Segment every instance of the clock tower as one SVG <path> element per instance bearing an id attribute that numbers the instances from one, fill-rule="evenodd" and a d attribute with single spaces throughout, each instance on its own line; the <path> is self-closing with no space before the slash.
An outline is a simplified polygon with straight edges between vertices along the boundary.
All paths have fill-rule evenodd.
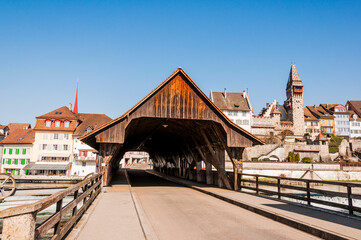
<path id="1" fill-rule="evenodd" d="M 304 124 L 304 118 L 303 95 L 303 84 L 296 67 L 296 65 L 291 65 L 289 76 L 286 89 L 287 100 L 284 102 L 284 106 L 287 112 L 287 120 L 293 122 L 293 129 L 294 135 L 299 136 L 303 136 L 305 131 Z"/>

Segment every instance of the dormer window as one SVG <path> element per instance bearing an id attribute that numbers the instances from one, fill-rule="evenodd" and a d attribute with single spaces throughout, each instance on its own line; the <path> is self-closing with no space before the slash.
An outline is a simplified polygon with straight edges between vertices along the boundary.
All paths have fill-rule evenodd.
<path id="1" fill-rule="evenodd" d="M 88 134 L 90 132 L 94 129 L 92 127 L 88 127 L 86 130 Z"/>
<path id="2" fill-rule="evenodd" d="M 55 127 L 60 127 L 60 122 L 61 121 L 57 120 L 55 122 Z"/>
<path id="3" fill-rule="evenodd" d="M 64 126 L 65 128 L 69 128 L 70 124 L 70 121 L 64 121 Z"/>
<path id="4" fill-rule="evenodd" d="M 46 120 L 46 127 L 51 127 L 51 120 Z"/>

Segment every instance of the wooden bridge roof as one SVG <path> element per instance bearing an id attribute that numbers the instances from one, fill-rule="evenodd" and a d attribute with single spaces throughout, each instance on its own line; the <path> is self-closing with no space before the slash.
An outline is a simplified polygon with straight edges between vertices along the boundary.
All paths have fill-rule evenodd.
<path id="1" fill-rule="evenodd" d="M 131 135 L 137 133 L 139 138 L 148 138 L 159 124 L 166 125 L 170 123 L 179 128 L 171 134 L 177 134 L 184 137 L 187 131 L 194 133 L 197 127 L 202 127 L 202 125 L 211 122 L 218 124 L 223 130 L 227 146 L 230 147 L 247 147 L 259 144 L 264 144 L 263 141 L 237 125 L 230 120 L 203 92 L 187 74 L 182 68 L 178 68 L 162 83 L 134 106 L 121 116 L 113 120 L 83 136 L 80 140 L 95 148 L 99 148 L 100 143 L 124 144 L 126 138 L 132 138 Z M 198 120 L 197 124 L 192 123 L 188 120 Z M 146 132 L 140 133 L 141 129 Z M 176 123 L 177 119 L 180 122 Z M 186 126 L 182 124 L 189 124 Z"/>

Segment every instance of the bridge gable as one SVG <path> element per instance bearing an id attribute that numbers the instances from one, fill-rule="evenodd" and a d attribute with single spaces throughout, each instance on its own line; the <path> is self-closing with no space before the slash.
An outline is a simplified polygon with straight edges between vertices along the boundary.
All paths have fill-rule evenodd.
<path id="1" fill-rule="evenodd" d="M 229 120 L 213 103 L 189 77 L 180 67 L 174 73 L 136 105 L 123 115 L 100 128 L 83 137 L 83 141 L 95 144 L 90 140 L 92 136 L 96 138 L 96 143 L 114 143 L 123 144 L 125 139 L 125 130 L 129 123 L 134 119 L 147 117 L 152 118 L 175 119 L 204 120 L 213 121 L 221 124 L 227 136 L 227 145 L 231 147 L 246 147 L 255 144 L 262 144 L 262 141 Z"/>

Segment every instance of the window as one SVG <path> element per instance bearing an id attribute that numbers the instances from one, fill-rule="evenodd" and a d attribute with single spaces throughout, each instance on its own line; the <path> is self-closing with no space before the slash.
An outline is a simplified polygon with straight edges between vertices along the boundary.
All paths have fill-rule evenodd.
<path id="1" fill-rule="evenodd" d="M 43 133 L 43 139 L 46 140 L 48 139 L 48 133 Z"/>
<path id="2" fill-rule="evenodd" d="M 27 164 L 31 163 L 30 162 L 30 159 L 26 159 Z"/>
<path id="3" fill-rule="evenodd" d="M 16 149 L 15 152 L 16 155 L 18 155 L 20 151 L 20 149 Z"/>
<path id="4" fill-rule="evenodd" d="M 58 139 L 59 138 L 58 133 L 54 133 L 54 139 Z"/>
<path id="5" fill-rule="evenodd" d="M 63 150 L 66 150 L 67 152 L 68 148 L 68 145 L 64 144 L 63 146 Z"/>
<path id="6" fill-rule="evenodd" d="M 249 125 L 249 120 L 243 120 L 243 124 L 245 125 Z"/>
<path id="7" fill-rule="evenodd" d="M 11 155 L 13 151 L 13 149 L 11 148 L 9 148 L 9 155 Z"/>
<path id="8" fill-rule="evenodd" d="M 304 125 L 305 126 L 307 126 L 307 122 L 305 120 Z"/>
<path id="9" fill-rule="evenodd" d="M 42 144 L 42 150 L 46 150 L 47 146 L 47 144 Z"/>
<path id="10" fill-rule="evenodd" d="M 53 150 L 58 150 L 58 145 L 57 144 L 53 144 Z"/>
<path id="11" fill-rule="evenodd" d="M 318 122 L 312 122 L 311 125 L 314 126 L 318 126 Z"/>
<path id="12" fill-rule="evenodd" d="M 46 127 L 51 127 L 51 120 L 46 120 Z"/>
<path id="13" fill-rule="evenodd" d="M 327 123 L 328 126 L 331 126 L 331 120 L 328 120 Z"/>
<path id="14" fill-rule="evenodd" d="M 67 140 L 69 139 L 69 134 L 64 134 L 64 139 L 68 139 Z"/>
<path id="15" fill-rule="evenodd" d="M 12 161 L 12 159 L 8 159 L 8 165 L 11 165 Z"/>
<path id="16" fill-rule="evenodd" d="M 14 159 L 14 164 L 17 165 L 18 165 L 18 159 Z"/>
<path id="17" fill-rule="evenodd" d="M 88 127 L 86 131 L 87 131 L 87 133 L 91 132 L 93 129 L 90 127 Z"/>
<path id="18" fill-rule="evenodd" d="M 325 125 L 326 123 L 326 121 L 324 120 L 322 120 L 322 124 Z"/>
<path id="19" fill-rule="evenodd" d="M 60 122 L 61 121 L 57 120 L 55 122 L 55 127 L 60 127 Z"/>
<path id="20" fill-rule="evenodd" d="M 25 159 L 21 159 L 21 165 L 25 165 Z"/>
<path id="21" fill-rule="evenodd" d="M 242 112 L 242 116 L 245 117 L 247 112 L 243 111 Z"/>
<path id="22" fill-rule="evenodd" d="M 82 167 L 86 167 L 86 162 L 84 162 L 86 161 L 82 162 Z"/>
<path id="23" fill-rule="evenodd" d="M 26 153 L 27 149 L 25 148 L 23 148 L 22 153 L 24 156 Z"/>
<path id="24" fill-rule="evenodd" d="M 242 120 L 236 120 L 236 124 L 241 125 L 242 124 Z"/>
<path id="25" fill-rule="evenodd" d="M 69 128 L 70 124 L 70 122 L 69 121 L 65 121 L 64 123 L 64 127 Z"/>

